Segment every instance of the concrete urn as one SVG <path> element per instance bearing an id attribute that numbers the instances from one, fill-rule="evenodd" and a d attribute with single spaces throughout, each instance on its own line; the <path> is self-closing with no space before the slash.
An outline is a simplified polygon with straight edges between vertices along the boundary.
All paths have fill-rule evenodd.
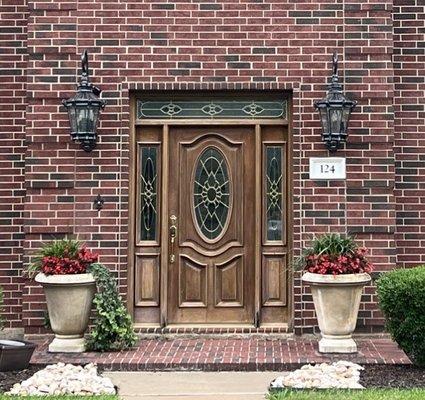
<path id="1" fill-rule="evenodd" d="M 366 273 L 334 275 L 325 275 L 307 272 L 302 277 L 302 281 L 310 286 L 313 298 L 314 305 L 322 338 L 319 342 L 319 351 L 323 353 L 353 353 L 357 352 L 357 346 L 351 335 L 355 329 L 363 288 L 371 279 L 370 275 Z"/>
<path id="2" fill-rule="evenodd" d="M 40 272 L 35 278 L 36 282 L 40 283 L 43 287 L 45 294 L 51 327 L 55 335 L 55 337 L 49 346 L 49 352 L 58 352 L 77 353 L 85 351 L 84 333 L 88 326 L 91 308 L 96 288 L 95 280 L 92 274 L 86 273 L 82 274 L 64 275 L 46 275 Z"/>

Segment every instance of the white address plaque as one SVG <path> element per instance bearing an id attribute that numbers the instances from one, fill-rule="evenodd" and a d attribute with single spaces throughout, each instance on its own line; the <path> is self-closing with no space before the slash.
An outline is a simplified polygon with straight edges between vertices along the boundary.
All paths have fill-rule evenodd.
<path id="1" fill-rule="evenodd" d="M 310 179 L 315 180 L 341 180 L 346 179 L 346 162 L 345 158 L 339 157 L 326 157 L 322 158 L 310 158 L 309 171 Z"/>

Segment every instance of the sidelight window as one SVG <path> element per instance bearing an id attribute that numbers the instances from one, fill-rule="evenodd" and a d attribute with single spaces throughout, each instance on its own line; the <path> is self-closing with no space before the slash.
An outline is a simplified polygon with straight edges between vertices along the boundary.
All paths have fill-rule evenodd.
<path id="1" fill-rule="evenodd" d="M 265 146 L 265 201 L 266 241 L 282 241 L 283 204 L 283 149 L 281 146 Z"/>
<path id="2" fill-rule="evenodd" d="M 157 226 L 158 218 L 158 146 L 148 146 L 142 145 L 140 149 L 140 167 L 141 175 L 140 179 L 141 191 L 140 223 L 141 241 L 153 241 L 157 240 L 158 230 Z"/>

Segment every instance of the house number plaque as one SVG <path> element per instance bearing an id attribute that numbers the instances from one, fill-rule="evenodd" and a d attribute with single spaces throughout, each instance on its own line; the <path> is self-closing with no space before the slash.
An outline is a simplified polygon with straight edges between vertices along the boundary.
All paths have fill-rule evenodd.
<path id="1" fill-rule="evenodd" d="M 339 157 L 326 157 L 322 158 L 310 158 L 309 173 L 310 179 L 315 180 L 341 180 L 346 179 L 346 165 L 345 158 Z"/>

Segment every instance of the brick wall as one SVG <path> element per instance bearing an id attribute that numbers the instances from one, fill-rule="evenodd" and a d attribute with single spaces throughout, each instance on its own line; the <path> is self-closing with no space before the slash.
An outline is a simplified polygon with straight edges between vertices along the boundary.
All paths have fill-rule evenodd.
<path id="1" fill-rule="evenodd" d="M 26 135 L 28 148 L 26 153 L 25 174 L 27 193 L 24 222 L 26 258 L 42 241 L 72 233 L 77 234 L 102 254 L 101 260 L 117 272 L 123 295 L 126 291 L 127 214 L 129 107 L 129 91 L 133 89 L 293 89 L 294 178 L 294 246 L 296 254 L 313 233 L 331 231 L 352 232 L 368 246 L 378 270 L 387 270 L 395 265 L 395 244 L 394 150 L 392 1 L 355 1 L 325 0 L 318 2 L 294 2 L 289 0 L 163 1 L 74 1 L 29 1 Z M 337 155 L 347 156 L 347 180 L 343 182 L 313 182 L 308 179 L 308 157 L 328 155 L 320 139 L 320 125 L 312 103 L 323 96 L 330 71 L 330 58 L 334 49 L 339 51 L 341 72 L 347 94 L 360 102 L 352 118 L 349 142 Z M 60 99 L 72 95 L 79 72 L 79 56 L 86 47 L 89 52 L 93 82 L 101 88 L 108 105 L 101 117 L 99 146 L 88 155 L 69 141 L 66 113 L 60 106 Z M 28 332 L 38 332 L 43 323 L 44 305 L 42 291 L 29 282 L 24 291 L 24 323 Z M 295 281 L 295 326 L 310 332 L 316 324 L 310 294 Z M 383 324 L 377 309 L 373 287 L 368 287 L 359 317 L 359 326 L 365 331 Z M 99 213 L 93 209 L 92 202 L 98 193 L 106 198 L 105 208 Z"/>
<path id="2" fill-rule="evenodd" d="M 394 36 L 395 112 L 395 146 L 396 172 L 395 193 L 397 200 L 397 228 L 396 232 L 397 254 L 397 261 L 400 266 L 410 266 L 425 262 L 425 231 L 423 222 L 425 217 L 425 141 L 423 137 L 425 131 L 425 2 L 420 0 L 394 0 Z"/>
<path id="3" fill-rule="evenodd" d="M 344 56 L 344 64 L 343 75 L 346 95 L 359 101 L 350 123 L 349 140 L 344 151 L 339 151 L 338 156 L 346 156 L 347 170 L 347 180 L 343 182 L 312 182 L 307 179 L 308 157 L 326 155 L 317 139 L 320 131 L 315 114 L 302 115 L 301 119 L 306 127 L 303 137 L 305 142 L 302 147 L 305 151 L 302 158 L 305 171 L 302 184 L 305 197 L 302 202 L 304 211 L 302 225 L 306 238 L 312 233 L 336 230 L 353 234 L 371 250 L 371 258 L 374 262 L 376 271 L 384 271 L 394 267 L 395 259 L 394 237 L 395 225 L 394 170 L 394 154 L 393 99 L 394 95 L 392 65 L 393 40 L 392 35 L 392 1 L 346 1 L 343 10 L 338 44 Z M 359 314 L 358 329 L 364 331 L 374 331 L 384 324 L 376 303 L 375 289 L 372 285 L 365 289 Z M 309 326 L 315 327 L 314 310 L 308 288 L 304 288 L 304 320 L 303 325 L 307 331 Z M 313 87 L 306 86 L 309 99 L 320 98 L 324 80 L 318 77 Z"/>
<path id="4" fill-rule="evenodd" d="M 27 56 L 26 39 L 27 9 L 25 0 L 4 0 L 0 6 L 0 50 L 1 54 L 0 65 L 0 168 L 0 283 L 4 291 L 4 315 L 8 322 L 7 327 L 17 328 L 21 327 L 22 309 L 21 296 L 23 281 L 21 277 L 22 265 L 22 254 L 23 234 L 22 215 L 25 196 L 24 177 L 25 129 L 26 95 L 26 68 Z"/>

